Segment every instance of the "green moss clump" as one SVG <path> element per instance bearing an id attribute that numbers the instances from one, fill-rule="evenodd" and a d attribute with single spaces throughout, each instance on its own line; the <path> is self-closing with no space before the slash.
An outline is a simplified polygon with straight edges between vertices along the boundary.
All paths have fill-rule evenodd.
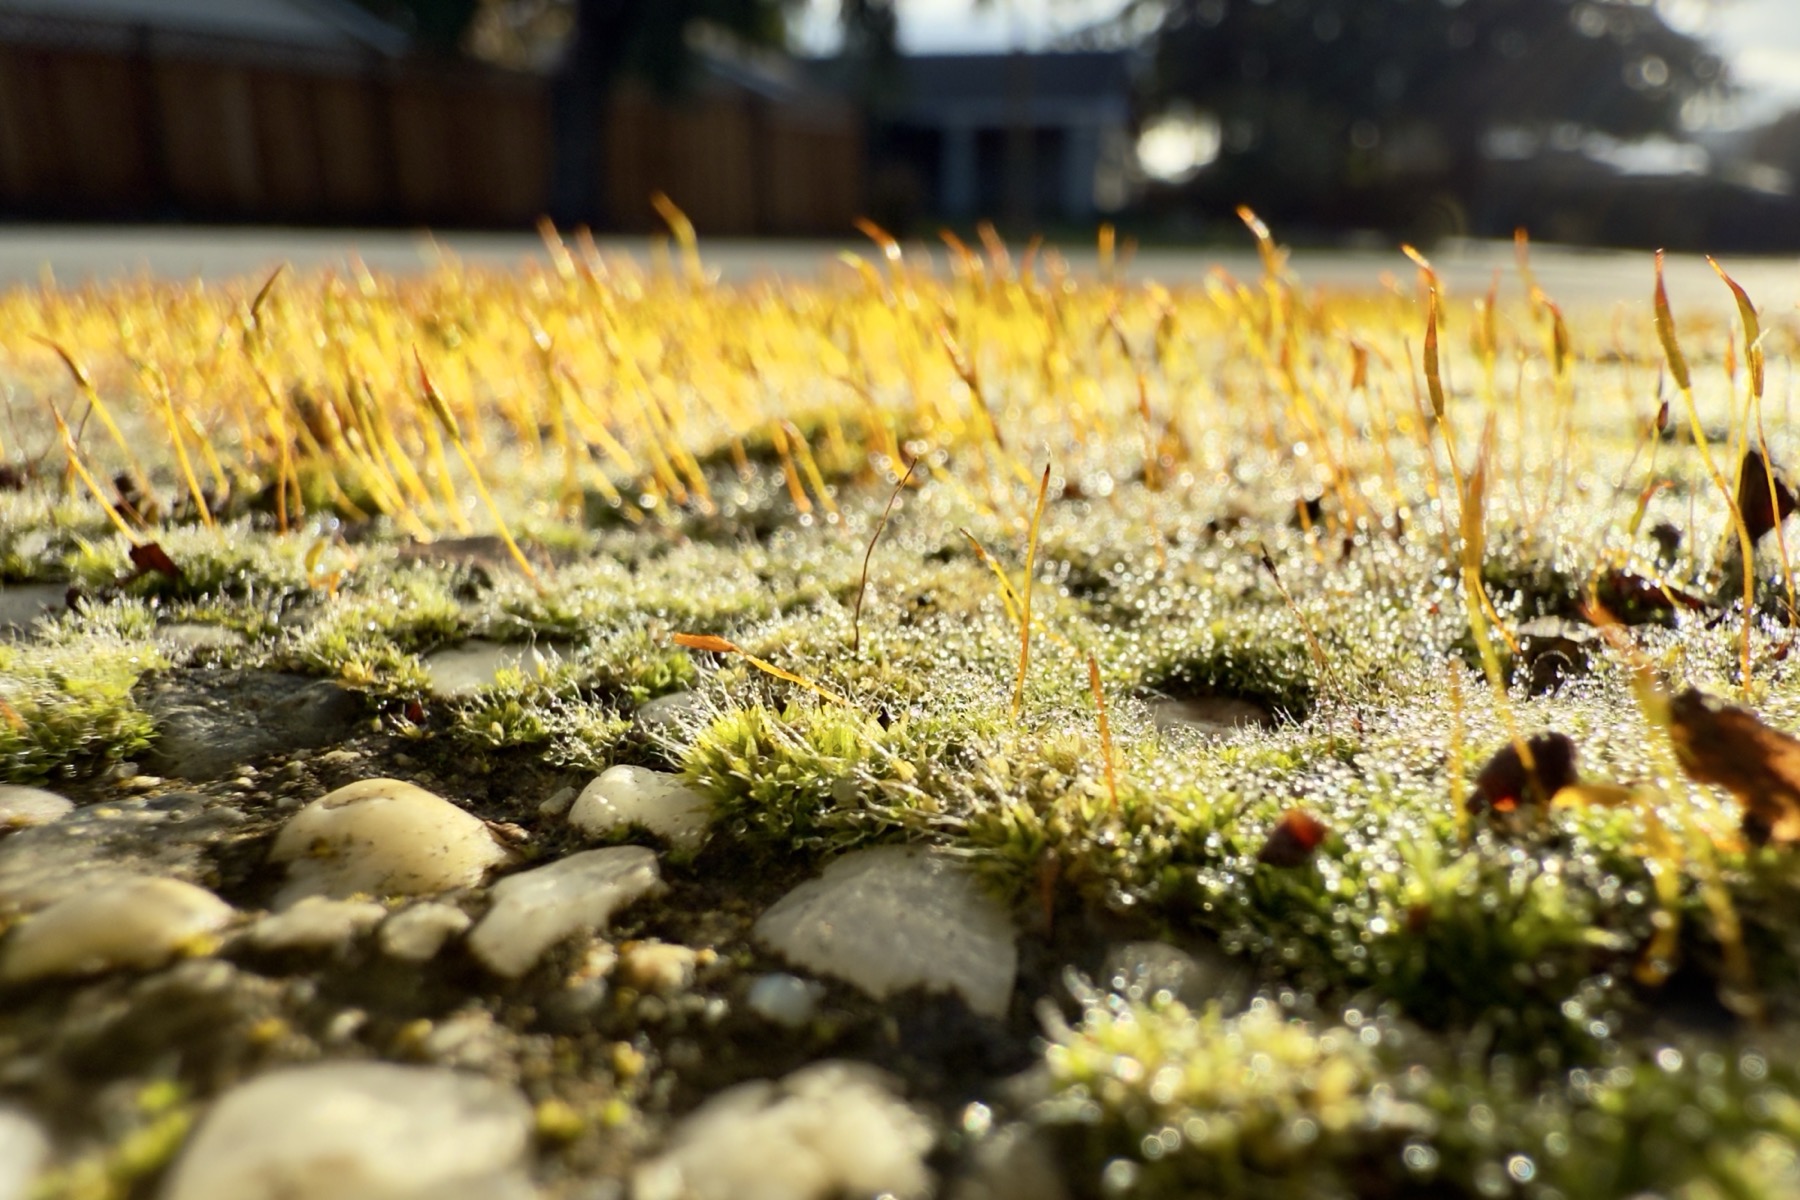
<path id="1" fill-rule="evenodd" d="M 90 773 L 110 763 L 126 759 L 147 747 L 154 733 L 153 719 L 133 702 L 132 689 L 143 672 L 168 665 L 154 646 L 103 628 L 89 633 L 64 633 L 48 644 L 0 644 L 0 780 L 10 783 L 38 783 L 65 775 Z"/>
<path id="2" fill-rule="evenodd" d="M 1448 1049 L 1392 1017 L 1347 1010 L 1338 1021 L 1299 1016 L 1264 998 L 1234 1016 L 1212 1007 L 1196 1013 L 1162 994 L 1136 1001 L 1078 986 L 1078 1023 L 1053 1023 L 1043 1061 L 1050 1094 L 1031 1114 L 1036 1123 L 1065 1133 L 1064 1146 L 1102 1191 L 1152 1200 L 1196 1195 L 1328 1199 L 1419 1194 L 1546 1200 L 1659 1194 L 1698 1200 L 1791 1194 L 1800 1181 L 1800 1109 L 1792 1067 L 1751 1042 L 1699 1039 L 1660 1044 L 1533 1085 L 1526 1063 L 1470 1044 Z"/>

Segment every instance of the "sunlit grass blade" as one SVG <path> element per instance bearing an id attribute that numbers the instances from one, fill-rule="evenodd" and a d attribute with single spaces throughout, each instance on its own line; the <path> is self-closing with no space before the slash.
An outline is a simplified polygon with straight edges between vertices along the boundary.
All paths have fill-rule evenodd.
<path id="1" fill-rule="evenodd" d="M 515 540 L 494 498 L 483 481 L 479 469 L 464 440 L 455 416 L 431 380 L 415 349 L 414 356 L 420 389 L 426 403 L 445 435 L 455 447 L 481 500 L 495 523 L 498 532 L 515 563 L 528 581 L 541 590 L 543 585 L 536 571 Z"/>
<path id="2" fill-rule="evenodd" d="M 848 700 L 823 686 L 749 653 L 731 641 L 714 635 L 676 633 L 670 636 L 675 644 L 689 649 L 724 654 L 737 654 L 755 668 L 771 676 L 804 688 L 831 702 L 848 706 Z"/>
<path id="3" fill-rule="evenodd" d="M 853 636 L 852 655 L 860 654 L 860 616 L 867 587 L 870 562 L 877 542 L 885 528 L 897 501 L 910 480 L 917 465 L 917 458 L 908 462 L 905 470 L 893 489 L 871 536 L 863 558 L 853 613 Z"/>
<path id="4" fill-rule="evenodd" d="M 1090 691 L 1095 704 L 1105 778 L 1112 812 L 1116 815 L 1120 808 L 1116 764 L 1116 753 L 1101 680 L 1101 675 L 1097 659 L 1090 651 L 1086 658 Z"/>
<path id="5" fill-rule="evenodd" d="M 1742 599 L 1744 607 L 1740 643 L 1740 686 L 1749 688 L 1752 674 L 1751 634 L 1754 617 L 1754 542 L 1736 502 L 1735 493 L 1713 458 L 1693 394 L 1691 377 L 1686 360 L 1681 351 L 1664 281 L 1664 255 L 1660 250 L 1655 255 L 1655 288 L 1653 298 L 1654 324 L 1672 376 L 1682 396 L 1689 420 L 1691 436 L 1707 472 L 1725 505 L 1738 541 L 1743 585 Z"/>
<path id="6" fill-rule="evenodd" d="M 1011 715 L 1016 719 L 1022 710 L 1026 680 L 1030 663 L 1032 603 L 1035 579 L 1035 564 L 1041 523 L 1046 504 L 1051 472 L 1050 464 L 1046 463 L 1039 485 L 1029 531 L 1020 610 L 1020 650 L 1018 672 L 1011 705 Z"/>

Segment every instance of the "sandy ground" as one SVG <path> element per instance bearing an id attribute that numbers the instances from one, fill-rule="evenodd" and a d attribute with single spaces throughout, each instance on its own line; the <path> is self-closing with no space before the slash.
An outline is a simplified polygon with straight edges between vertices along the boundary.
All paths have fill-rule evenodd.
<path id="1" fill-rule="evenodd" d="M 452 233 L 264 228 L 0 226 L 0 286 L 36 283 L 47 269 L 64 286 L 148 271 L 160 276 L 221 279 L 260 273 L 283 261 L 302 268 L 344 263 L 353 253 L 378 270 L 405 271 L 428 267 L 447 251 L 472 264 L 503 267 L 543 253 L 537 237 L 523 233 Z M 1647 304 L 1653 279 L 1649 252 L 1535 247 L 1532 261 L 1542 288 L 1570 309 Z M 810 276 L 832 266 L 839 250 L 870 251 L 866 241 L 786 241 L 702 238 L 705 261 L 726 280 L 739 281 L 767 273 Z M 1336 288 L 1378 287 L 1387 277 L 1407 283 L 1413 268 L 1396 250 L 1304 251 L 1294 257 L 1295 269 L 1311 284 Z M 1433 258 L 1453 293 L 1480 294 L 1500 270 L 1504 296 L 1515 298 L 1522 292 L 1510 244 L 1470 241 L 1438 248 Z M 1237 252 L 1156 248 L 1140 251 L 1130 265 L 1131 276 L 1174 284 L 1197 282 L 1216 266 L 1241 276 L 1255 275 L 1259 265 L 1249 247 Z M 1800 306 L 1800 258 L 1733 259 L 1725 264 L 1767 314 Z M 1670 260 L 1669 287 L 1676 307 L 1730 309 L 1729 296 L 1700 257 L 1681 255 Z M 603 240 L 603 249 L 647 256 L 652 245 L 647 238 Z M 1096 259 L 1090 246 L 1063 249 L 1075 271 L 1093 271 Z M 909 252 L 943 258 L 936 241 L 909 246 Z"/>

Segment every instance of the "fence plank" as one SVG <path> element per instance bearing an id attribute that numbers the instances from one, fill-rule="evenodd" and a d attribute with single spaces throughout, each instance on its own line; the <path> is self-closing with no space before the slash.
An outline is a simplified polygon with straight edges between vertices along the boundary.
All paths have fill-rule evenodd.
<path id="1" fill-rule="evenodd" d="M 179 215 L 244 220 L 395 222 L 525 227 L 546 209 L 553 147 L 549 81 L 543 77 L 398 60 L 288 61 L 267 47 L 238 55 L 139 37 L 98 45 L 0 45 L 0 207 L 53 215 Z M 829 102 L 803 111 L 715 81 L 696 94 L 671 102 L 630 84 L 618 89 L 594 134 L 601 141 L 601 191 L 612 227 L 640 232 L 662 227 L 648 201 L 653 191 L 667 192 L 706 234 L 841 232 L 856 212 L 862 155 L 860 127 L 843 107 Z"/>

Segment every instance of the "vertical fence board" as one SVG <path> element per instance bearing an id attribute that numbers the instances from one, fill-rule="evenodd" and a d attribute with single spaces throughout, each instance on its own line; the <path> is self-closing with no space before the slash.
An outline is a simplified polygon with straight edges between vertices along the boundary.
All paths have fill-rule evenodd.
<path id="1" fill-rule="evenodd" d="M 288 61 L 266 48 L 239 55 L 160 43 L 141 35 L 105 48 L 0 44 L 0 206 L 53 215 L 180 215 L 244 220 L 357 221 L 525 226 L 545 210 L 554 147 L 547 78 L 395 60 Z M 842 232 L 860 196 L 861 130 L 847 110 L 829 101 L 802 111 L 715 83 L 695 96 L 665 101 L 630 83 L 617 89 L 594 133 L 600 144 L 600 191 L 612 226 L 629 231 L 660 229 L 649 195 L 666 191 L 706 234 Z"/>
<path id="2" fill-rule="evenodd" d="M 322 165 L 320 160 L 318 123 L 313 106 L 313 79 L 299 73 L 261 68 L 252 73 L 249 81 L 255 136 L 255 155 L 260 168 L 260 185 L 264 214 L 286 220 L 319 220 L 325 215 Z"/>
<path id="3" fill-rule="evenodd" d="M 389 124 L 379 88 L 365 76 L 320 75 L 311 80 L 310 94 L 320 170 L 320 218 L 327 220 L 378 220 L 396 210 L 393 192 Z"/>

